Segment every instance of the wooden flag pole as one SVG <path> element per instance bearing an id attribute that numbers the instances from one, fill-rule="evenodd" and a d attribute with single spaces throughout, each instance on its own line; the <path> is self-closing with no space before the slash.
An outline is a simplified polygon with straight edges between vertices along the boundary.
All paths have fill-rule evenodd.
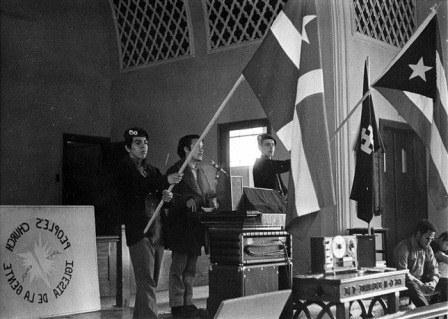
<path id="1" fill-rule="evenodd" d="M 182 174 L 192 157 L 194 152 L 208 133 L 227 104 L 237 88 L 244 79 L 243 75 L 240 76 L 231 89 L 219 107 L 199 138 L 194 145 L 192 149 L 182 165 L 177 173 Z M 149 229 L 159 214 L 164 202 L 165 201 L 161 200 L 155 210 L 151 218 L 144 229 L 145 234 Z M 167 190 L 171 192 L 175 184 L 171 184 Z"/>
<path id="2" fill-rule="evenodd" d="M 331 137 L 331 141 L 333 140 L 340 130 L 345 124 L 357 108 L 360 104 L 361 105 L 364 100 L 371 94 L 369 89 L 356 104 L 347 116 L 341 123 L 337 128 Z"/>

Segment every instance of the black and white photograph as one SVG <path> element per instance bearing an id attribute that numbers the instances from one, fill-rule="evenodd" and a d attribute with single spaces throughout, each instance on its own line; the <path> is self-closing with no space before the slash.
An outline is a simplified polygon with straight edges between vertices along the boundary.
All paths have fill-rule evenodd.
<path id="1" fill-rule="evenodd" d="M 440 319 L 448 317 L 448 0 L 1 0 L 0 13 L 0 319 L 399 319 Z"/>

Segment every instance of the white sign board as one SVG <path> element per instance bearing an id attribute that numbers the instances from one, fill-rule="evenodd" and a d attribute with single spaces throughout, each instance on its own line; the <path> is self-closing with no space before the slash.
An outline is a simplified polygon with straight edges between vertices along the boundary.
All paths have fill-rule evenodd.
<path id="1" fill-rule="evenodd" d="M 98 277 L 94 208 L 90 206 L 0 206 L 0 318 L 38 318 L 100 310 L 100 301 Z"/>

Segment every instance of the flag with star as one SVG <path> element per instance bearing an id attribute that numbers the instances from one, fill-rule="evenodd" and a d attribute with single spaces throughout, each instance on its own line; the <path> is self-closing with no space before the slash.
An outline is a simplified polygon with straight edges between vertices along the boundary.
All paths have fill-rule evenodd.
<path id="1" fill-rule="evenodd" d="M 388 100 L 413 129 L 423 142 L 429 154 L 429 190 L 430 196 L 435 206 L 440 209 L 448 206 L 448 126 L 447 83 L 443 61 L 443 54 L 441 45 L 436 12 L 434 11 L 427 17 L 404 47 L 393 60 L 373 86 Z"/>
<path id="2" fill-rule="evenodd" d="M 325 207 L 331 207 L 335 204 L 326 113 L 324 101 L 323 70 L 322 72 L 317 18 L 314 0 L 289 1 L 276 18 L 262 43 L 244 70 L 243 75 L 260 102 L 277 135 L 291 155 L 291 175 L 289 184 L 287 224 L 299 216 L 318 211 Z"/>
<path id="3" fill-rule="evenodd" d="M 361 115 L 360 129 L 356 146 L 356 165 L 354 178 L 351 192 L 350 199 L 357 201 L 357 217 L 369 223 L 375 213 L 379 211 L 378 203 L 375 199 L 380 195 L 375 193 L 379 189 L 374 187 L 374 153 L 380 149 L 380 141 L 378 133 L 372 98 L 370 94 L 363 102 Z M 369 89 L 368 62 L 366 60 L 364 69 L 363 92 L 363 96 Z"/>

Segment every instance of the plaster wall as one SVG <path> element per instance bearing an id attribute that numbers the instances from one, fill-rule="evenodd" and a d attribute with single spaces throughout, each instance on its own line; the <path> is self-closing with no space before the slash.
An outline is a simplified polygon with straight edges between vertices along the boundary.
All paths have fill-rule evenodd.
<path id="1" fill-rule="evenodd" d="M 67 133 L 100 136 L 110 136 L 110 99 L 112 66 L 111 53 L 115 51 L 109 7 L 107 1 L 58 1 L 6 0 L 1 2 L 1 89 L 0 93 L 1 115 L 0 143 L 1 147 L 0 164 L 0 203 L 5 204 L 61 204 L 62 134 Z"/>

